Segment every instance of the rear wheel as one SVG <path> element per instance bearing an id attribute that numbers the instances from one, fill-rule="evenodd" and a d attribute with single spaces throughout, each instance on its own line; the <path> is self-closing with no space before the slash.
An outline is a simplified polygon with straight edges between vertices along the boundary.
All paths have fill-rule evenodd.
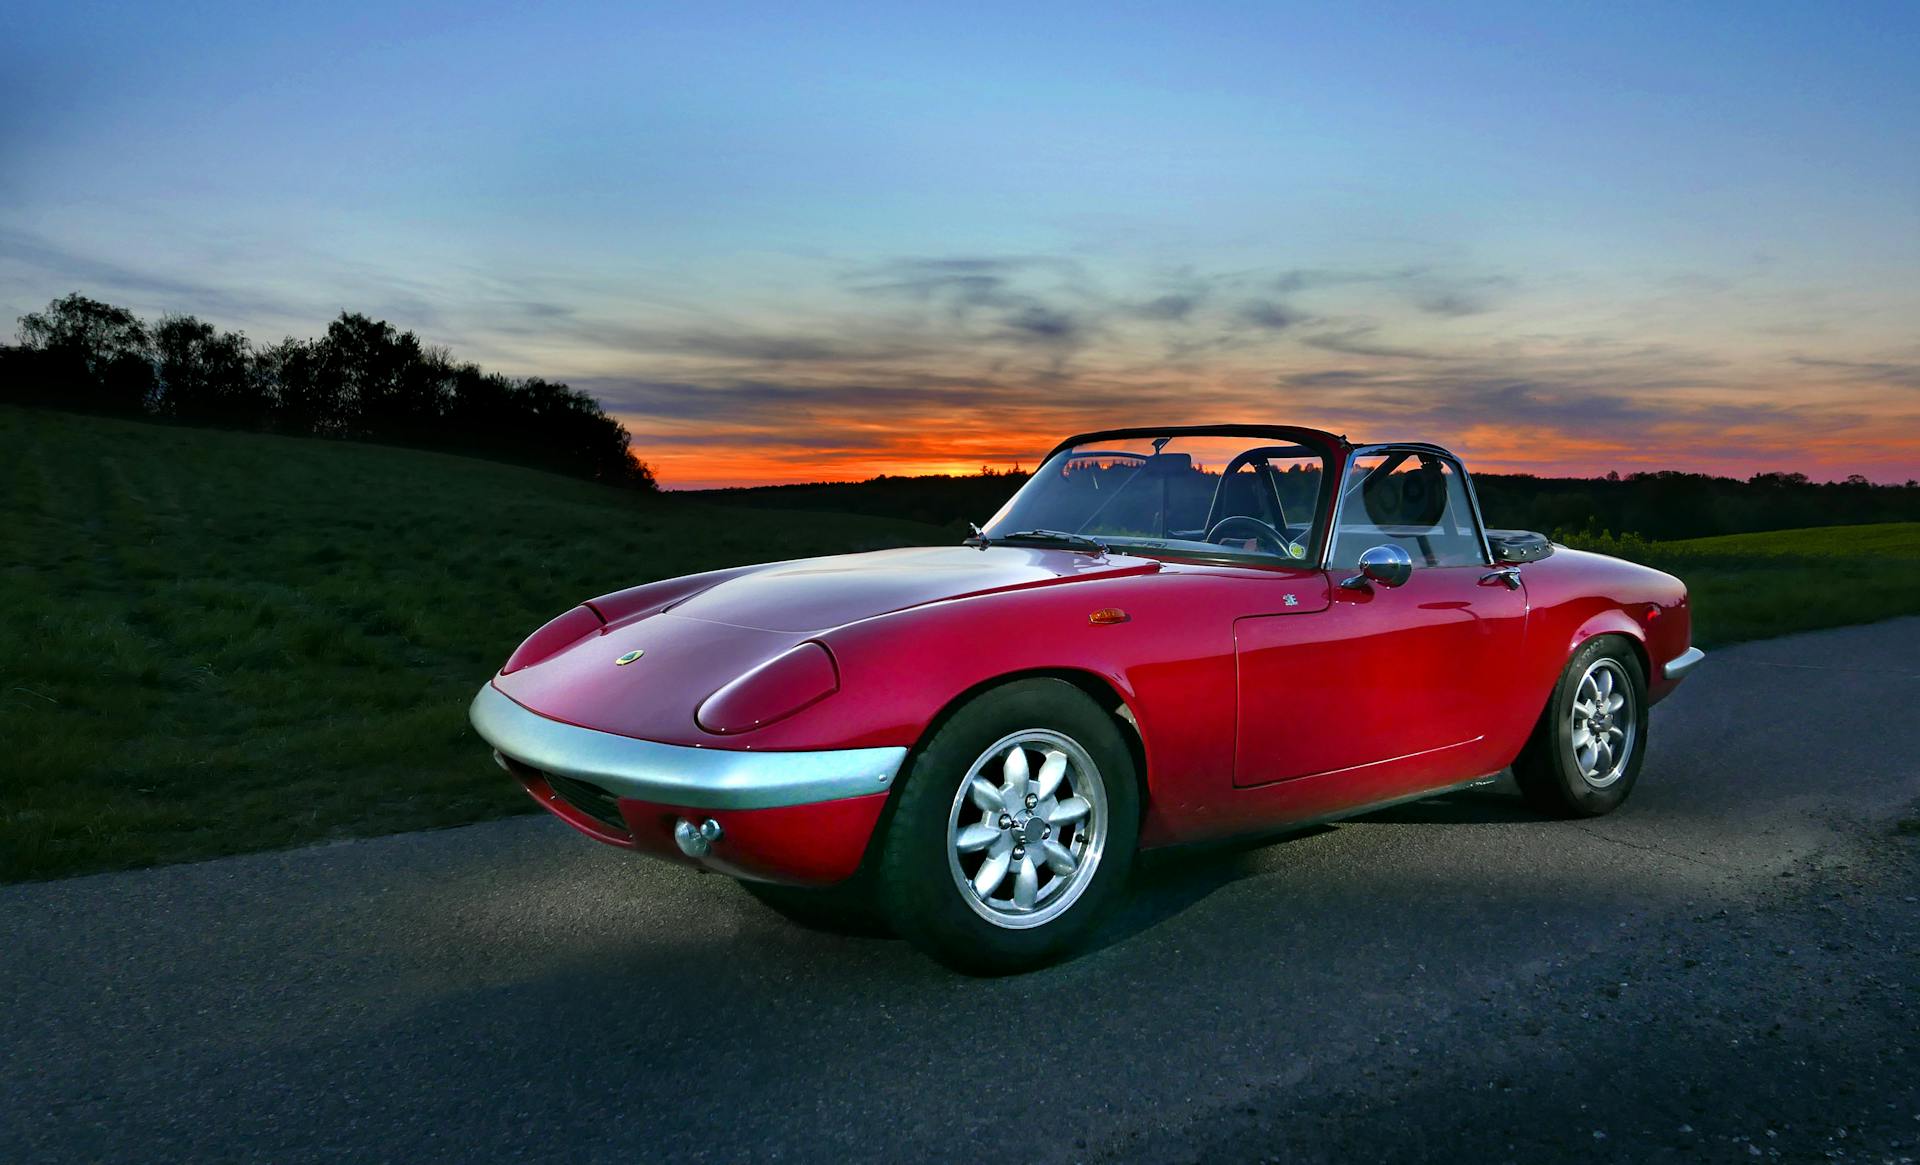
<path id="1" fill-rule="evenodd" d="M 932 737 L 910 766 L 881 854 L 881 899 L 894 930 L 952 967 L 972 973 L 1001 974 L 1031 969 L 1057 958 L 1087 934 L 1123 889 L 1138 838 L 1138 790 L 1132 759 L 1117 725 L 1092 699 L 1066 681 L 1034 678 L 992 689 L 965 705 Z"/>
<path id="2" fill-rule="evenodd" d="M 1643 759 L 1648 728 L 1646 681 L 1633 648 L 1617 636 L 1606 636 L 1591 641 L 1576 652 L 1563 673 L 1529 741 L 1513 765 L 1515 777 L 1530 804 L 1542 812 L 1561 817 L 1587 817 L 1607 814 L 1624 802 L 1637 779 Z"/>

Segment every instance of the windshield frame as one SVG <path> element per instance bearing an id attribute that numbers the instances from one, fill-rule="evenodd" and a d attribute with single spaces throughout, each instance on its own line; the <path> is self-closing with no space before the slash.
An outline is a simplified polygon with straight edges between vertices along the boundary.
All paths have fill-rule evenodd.
<path id="1" fill-rule="evenodd" d="M 1343 515 L 1346 497 L 1365 488 L 1365 480 L 1348 485 L 1347 479 L 1356 463 L 1363 457 L 1401 455 L 1437 458 L 1450 464 L 1463 486 L 1468 516 L 1473 526 L 1481 554 L 1481 564 L 1487 566 L 1498 565 L 1473 479 L 1460 458 L 1449 450 L 1436 444 L 1421 442 L 1382 442 L 1348 447 L 1342 460 L 1339 485 L 1335 492 L 1323 559 L 1329 566 L 1333 549 L 1332 535 Z M 1368 474 L 1368 479 L 1381 470 L 1377 468 Z"/>
<path id="2" fill-rule="evenodd" d="M 1306 555 L 1297 560 L 1262 554 L 1229 551 L 1223 547 L 1215 554 L 1174 545 L 1158 546 L 1121 537 L 1099 536 L 1116 553 L 1139 557 L 1261 569 L 1293 571 L 1326 569 L 1334 507 L 1339 495 L 1339 475 L 1344 471 L 1351 446 L 1345 437 L 1310 428 L 1270 425 L 1227 424 L 1223 425 L 1148 426 L 1096 431 L 1074 435 L 1058 443 L 1040 460 L 1040 468 L 989 520 L 984 528 L 990 532 L 1021 494 L 1039 482 L 1043 471 L 1061 454 L 1105 442 L 1190 437 L 1241 437 L 1270 439 L 1299 446 L 1320 459 L 1323 485 L 1315 502 Z"/>

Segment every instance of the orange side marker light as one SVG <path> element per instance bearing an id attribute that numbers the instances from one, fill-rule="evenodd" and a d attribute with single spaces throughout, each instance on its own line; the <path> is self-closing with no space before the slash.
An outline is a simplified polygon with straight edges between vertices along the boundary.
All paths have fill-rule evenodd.
<path id="1" fill-rule="evenodd" d="M 1129 621 L 1130 617 L 1123 609 L 1112 607 L 1095 610 L 1089 614 L 1089 623 L 1095 625 L 1106 625 L 1122 623 Z"/>

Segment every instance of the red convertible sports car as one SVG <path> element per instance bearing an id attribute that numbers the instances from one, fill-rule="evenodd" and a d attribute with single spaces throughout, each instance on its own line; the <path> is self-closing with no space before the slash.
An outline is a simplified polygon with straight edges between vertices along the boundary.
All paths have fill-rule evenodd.
<path id="1" fill-rule="evenodd" d="M 1602 815 L 1627 798 L 1645 755 L 1649 709 L 1699 663 L 1683 583 L 1646 567 L 1553 545 L 1537 534 L 1484 529 L 1470 480 L 1454 455 L 1427 443 L 1364 444 L 1305 428 L 1233 425 L 1102 431 L 1065 440 L 991 521 L 964 545 L 882 551 L 737 568 L 643 585 L 586 601 L 533 633 L 471 704 L 472 724 L 537 802 L 594 839 L 731 875 L 791 916 L 845 919 L 864 910 L 951 966 L 988 974 L 1032 968 L 1070 948 L 1117 898 L 1138 850 L 1296 827 L 1473 784 L 1510 766 L 1531 804 L 1554 816 Z"/>

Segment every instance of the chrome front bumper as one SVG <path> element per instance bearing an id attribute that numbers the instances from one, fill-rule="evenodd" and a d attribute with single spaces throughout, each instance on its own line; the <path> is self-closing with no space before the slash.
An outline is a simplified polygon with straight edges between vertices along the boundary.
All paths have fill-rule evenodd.
<path id="1" fill-rule="evenodd" d="M 515 702 L 489 683 L 475 697 L 468 715 L 477 733 L 500 753 L 531 768 L 597 784 L 618 797 L 691 808 L 745 810 L 809 804 L 884 791 L 890 787 L 908 753 L 904 746 L 837 750 L 766 752 L 670 745 L 569 725 L 540 715 Z"/>
<path id="2" fill-rule="evenodd" d="M 1698 648 L 1690 646 L 1687 650 L 1664 665 L 1663 674 L 1667 680 L 1678 680 L 1684 677 L 1701 663 L 1705 658 L 1705 653 Z"/>

